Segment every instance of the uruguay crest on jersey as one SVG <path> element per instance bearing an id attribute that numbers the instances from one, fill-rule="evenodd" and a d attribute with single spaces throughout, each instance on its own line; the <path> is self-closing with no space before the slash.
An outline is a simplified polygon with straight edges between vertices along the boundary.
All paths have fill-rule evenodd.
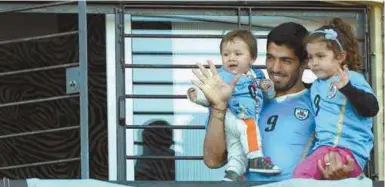
<path id="1" fill-rule="evenodd" d="M 327 96 L 330 100 L 331 99 L 335 97 L 337 93 L 337 89 L 335 85 L 333 84 L 331 84 L 329 88 L 329 91 Z"/>
<path id="2" fill-rule="evenodd" d="M 311 112 L 307 109 L 299 108 L 295 108 L 295 109 L 294 113 L 296 118 L 300 120 L 304 120 L 308 118 L 309 116 L 309 112 Z"/>

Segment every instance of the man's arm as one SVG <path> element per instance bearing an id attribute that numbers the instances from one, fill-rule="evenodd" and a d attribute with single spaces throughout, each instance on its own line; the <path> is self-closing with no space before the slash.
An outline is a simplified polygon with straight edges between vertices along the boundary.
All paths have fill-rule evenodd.
<path id="1" fill-rule="evenodd" d="M 201 63 L 197 63 L 199 70 L 194 69 L 192 70 L 194 74 L 199 80 L 192 80 L 192 83 L 197 87 L 203 92 L 211 107 L 210 116 L 204 141 L 204 153 L 203 155 L 204 159 L 204 163 L 210 168 L 217 168 L 223 166 L 223 163 L 225 163 L 227 154 L 226 151 L 226 145 L 224 129 L 224 123 L 225 115 L 227 107 L 227 101 L 231 96 L 235 86 L 241 75 L 236 75 L 232 80 L 230 84 L 228 84 L 222 80 L 214 64 L 210 61 L 208 61 L 210 73 Z"/>
<path id="2" fill-rule="evenodd" d="M 227 160 L 227 155 L 225 135 L 224 124 L 226 110 L 212 109 L 210 113 L 210 116 L 207 129 L 205 136 L 204 143 L 204 156 L 203 154 L 204 163 L 210 168 L 219 168 L 226 164 Z"/>

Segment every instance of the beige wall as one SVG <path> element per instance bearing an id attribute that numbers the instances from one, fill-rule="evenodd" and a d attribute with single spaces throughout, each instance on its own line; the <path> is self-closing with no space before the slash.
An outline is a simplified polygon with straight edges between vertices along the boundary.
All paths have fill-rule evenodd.
<path id="1" fill-rule="evenodd" d="M 374 124 L 373 131 L 375 135 L 375 144 L 374 148 L 375 164 L 376 168 L 375 169 L 379 176 L 379 180 L 384 180 L 384 52 L 383 47 L 384 41 L 382 36 L 384 27 L 383 26 L 383 22 L 381 19 L 383 15 L 383 6 L 379 5 L 372 5 L 371 10 L 369 16 L 370 22 L 371 54 L 372 76 L 372 86 L 376 94 L 380 104 L 380 110 L 378 114 L 375 119 Z"/>

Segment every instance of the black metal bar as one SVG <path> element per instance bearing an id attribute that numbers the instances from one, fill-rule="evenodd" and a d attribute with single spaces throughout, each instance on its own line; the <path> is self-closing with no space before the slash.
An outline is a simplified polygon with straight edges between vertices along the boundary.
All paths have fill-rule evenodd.
<path id="1" fill-rule="evenodd" d="M 72 98 L 79 97 L 79 95 L 77 94 L 72 94 L 74 95 L 70 95 L 58 96 L 52 97 L 40 99 L 36 99 L 23 101 L 14 102 L 2 104 L 0 104 L 0 108 L 12 106 L 18 105 L 31 104 L 43 102 L 52 101 L 56 100 Z"/>
<path id="2" fill-rule="evenodd" d="M 198 66 L 197 65 L 193 65 L 175 64 L 125 64 L 125 68 L 144 68 L 161 69 L 173 69 L 171 68 L 178 69 L 187 69 L 198 68 Z M 266 68 L 266 66 L 262 65 L 253 65 L 253 68 L 257 68 L 262 69 Z M 215 65 L 216 68 L 218 68 L 222 67 L 222 65 Z M 204 65 L 205 68 L 209 68 L 209 66 L 208 65 Z"/>
<path id="3" fill-rule="evenodd" d="M 154 160 L 158 159 L 167 160 L 203 160 L 203 156 L 126 156 L 127 159 L 133 159 L 150 160 Z"/>
<path id="4" fill-rule="evenodd" d="M 57 37 L 65 36 L 70 35 L 74 35 L 78 33 L 78 31 L 68 31 L 70 32 L 65 32 L 50 34 L 40 36 L 36 36 L 24 38 L 13 39 L 11 40 L 0 41 L 0 45 L 2 45 L 14 43 L 25 42 L 37 40 L 52 38 Z"/>
<path id="5" fill-rule="evenodd" d="M 160 112 L 156 111 L 135 111 L 134 110 L 133 115 L 173 115 L 176 113 L 172 112 L 164 111 L 158 111 Z"/>
<path id="6" fill-rule="evenodd" d="M 183 16 L 177 15 L 179 16 L 156 16 L 156 18 L 176 19 L 192 21 L 198 21 L 208 23 L 206 24 L 214 23 L 219 24 L 217 23 L 224 24 L 236 24 L 235 22 L 219 20 L 213 20 L 202 18 L 197 18 L 193 17 Z M 259 29 L 260 30 L 263 29 L 270 30 L 275 27 L 273 27 L 258 25 L 252 25 Z M 141 16 L 139 17 L 155 17 L 153 16 L 139 15 Z"/>
<path id="7" fill-rule="evenodd" d="M 367 8 L 364 12 L 364 26 L 365 24 L 364 33 L 364 48 L 365 62 L 366 62 L 364 66 L 365 70 L 364 71 L 366 78 L 368 81 L 370 85 L 372 85 L 371 68 L 371 58 L 372 54 L 370 54 L 372 50 L 371 51 L 370 40 L 370 33 L 369 20 L 368 11 Z"/>
<path id="8" fill-rule="evenodd" d="M 125 69 L 124 65 L 125 61 L 125 40 L 124 36 L 125 30 L 123 4 L 118 8 L 114 9 L 115 15 L 115 53 L 116 79 L 115 83 L 116 87 L 116 109 L 117 113 L 116 118 L 116 143 L 117 149 L 116 153 L 117 171 L 117 181 L 126 181 L 127 179 L 126 170 L 127 166 L 126 161 L 126 131 L 125 127 L 126 119 L 126 110 L 125 103 L 126 103 L 124 98 L 125 94 Z"/>
<path id="9" fill-rule="evenodd" d="M 251 15 L 252 13 L 251 8 L 249 8 L 248 11 L 249 25 L 249 30 L 252 31 L 252 19 L 251 21 L 252 17 Z"/>
<path id="10" fill-rule="evenodd" d="M 166 126 L 158 125 L 126 125 L 126 129 L 206 129 L 205 126 L 201 125 L 170 125 Z"/>
<path id="11" fill-rule="evenodd" d="M 167 56 L 209 56 L 207 55 L 219 56 L 220 54 L 216 52 L 170 52 L 172 51 L 167 52 L 151 51 L 133 51 L 132 54 L 133 56 L 140 55 L 150 55 Z M 159 62 L 155 62 L 157 63 L 151 63 L 154 64 L 159 64 Z M 258 56 L 261 55 L 266 55 L 264 54 L 258 54 Z"/>
<path id="12" fill-rule="evenodd" d="M 190 34 L 127 34 L 126 32 L 125 37 L 136 38 L 207 38 L 214 38 L 212 39 L 218 38 L 218 39 L 223 37 L 223 35 L 208 35 Z"/>
<path id="13" fill-rule="evenodd" d="M 210 38 L 215 39 L 219 39 L 223 37 L 225 35 L 210 35 L 192 34 L 125 34 L 125 37 L 136 38 L 199 38 L 206 39 Z M 266 36 L 264 35 L 253 35 L 257 38 L 266 38 Z"/>
<path id="14" fill-rule="evenodd" d="M 57 69 L 72 67 L 78 66 L 80 64 L 76 63 L 67 63 L 69 64 L 65 64 L 50 66 L 35 68 L 19 70 L 7 72 L 2 72 L 0 73 L 0 77 L 2 76 L 15 75 L 24 73 L 28 73 L 42 71 Z"/>
<path id="15" fill-rule="evenodd" d="M 16 169 L 28 167 L 37 166 L 45 165 L 50 164 L 64 163 L 66 162 L 79 161 L 80 159 L 80 157 L 75 157 L 77 158 L 63 159 L 52 161 L 39 162 L 27 164 L 16 165 L 12 166 L 0 167 L 0 171 L 1 170 Z"/>
<path id="16" fill-rule="evenodd" d="M 242 8 L 238 7 L 237 12 L 237 25 L 238 29 L 241 28 L 241 16 L 240 18 L 241 14 L 241 9 Z"/>
<path id="17" fill-rule="evenodd" d="M 171 81 L 155 81 L 157 82 L 153 81 L 133 81 L 133 85 L 171 85 L 178 84 L 180 83 L 175 83 Z"/>
<path id="18" fill-rule="evenodd" d="M 190 86 L 191 84 L 191 82 L 190 81 L 182 82 L 163 81 L 133 81 L 133 85 L 136 86 L 146 86 L 146 85 L 167 86 L 177 85 Z"/>
<path id="19" fill-rule="evenodd" d="M 149 4 L 143 5 L 139 5 L 129 4 L 131 5 L 127 5 L 123 6 L 126 8 L 135 9 L 151 9 L 155 8 L 160 9 L 179 9 L 177 8 L 184 9 L 199 9 L 203 10 L 208 9 L 218 9 L 216 10 L 225 9 L 230 9 L 234 10 L 235 6 L 241 8 L 251 8 L 254 10 L 263 10 L 261 11 L 272 10 L 274 11 L 279 10 L 296 10 L 303 11 L 301 10 L 317 11 L 326 11 L 330 10 L 339 11 L 362 11 L 366 8 L 362 7 L 358 7 L 326 6 L 292 6 L 272 6 L 268 5 L 264 6 L 259 5 L 257 6 L 253 5 L 243 6 L 235 5 L 229 6 L 227 5 L 223 6 L 207 5 L 209 6 L 204 5 L 198 6 L 200 5 L 177 5 L 171 4 L 163 5 L 155 4 L 157 5 Z"/>
<path id="20" fill-rule="evenodd" d="M 81 170 L 81 179 L 88 179 L 90 176 L 89 172 L 90 168 L 89 160 L 89 115 L 88 108 L 89 110 L 88 93 L 88 51 L 87 44 L 88 44 L 87 40 L 88 36 L 87 23 L 87 4 L 86 0 L 78 0 L 78 24 L 79 32 L 78 36 L 79 54 L 79 59 L 80 85 L 82 85 L 80 88 L 80 138 Z"/>
<path id="21" fill-rule="evenodd" d="M 149 95 L 133 94 L 129 94 L 125 96 L 125 98 L 142 99 L 187 99 L 187 96 L 185 95 Z"/>
<path id="22" fill-rule="evenodd" d="M 185 56 L 192 55 L 196 56 L 201 55 L 217 55 L 219 56 L 220 54 L 216 52 L 207 52 L 209 51 L 201 52 L 193 52 L 189 51 L 183 52 L 170 52 L 172 51 L 167 52 L 163 51 L 164 52 L 158 51 L 134 51 L 133 50 L 132 55 L 157 55 L 161 56 L 182 55 L 180 56 L 184 55 Z M 263 53 L 258 53 L 257 56 L 264 56 L 267 54 Z M 151 63 L 154 64 L 159 64 L 158 62 L 156 63 Z"/>
<path id="23" fill-rule="evenodd" d="M 77 1 L 73 1 L 67 0 L 69 1 L 58 2 L 48 3 L 36 5 L 31 6 L 27 7 L 18 8 L 10 10 L 8 10 L 0 12 L 0 15 L 3 14 L 15 12 L 19 12 L 31 10 L 43 8 L 52 7 L 61 5 L 68 4 L 76 2 Z"/>
<path id="24" fill-rule="evenodd" d="M 51 129 L 45 130 L 41 130 L 29 132 L 19 133 L 15 134 L 3 135 L 0 136 L 0 139 L 12 138 L 17 137 L 31 135 L 33 135 L 45 133 L 56 132 L 60 131 L 71 130 L 80 128 L 80 126 L 72 126 L 70 127 L 66 127 Z"/>

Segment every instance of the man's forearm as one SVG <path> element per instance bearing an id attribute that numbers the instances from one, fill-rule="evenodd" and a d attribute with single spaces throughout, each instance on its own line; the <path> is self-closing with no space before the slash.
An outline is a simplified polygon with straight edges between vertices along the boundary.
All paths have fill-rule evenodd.
<path id="1" fill-rule="evenodd" d="M 210 116 L 206 133 L 204 141 L 204 161 L 206 165 L 210 168 L 218 168 L 223 166 L 226 162 L 227 156 L 224 125 L 225 117 L 225 113 L 224 111 L 220 111 L 213 109 L 210 114 Z"/>

